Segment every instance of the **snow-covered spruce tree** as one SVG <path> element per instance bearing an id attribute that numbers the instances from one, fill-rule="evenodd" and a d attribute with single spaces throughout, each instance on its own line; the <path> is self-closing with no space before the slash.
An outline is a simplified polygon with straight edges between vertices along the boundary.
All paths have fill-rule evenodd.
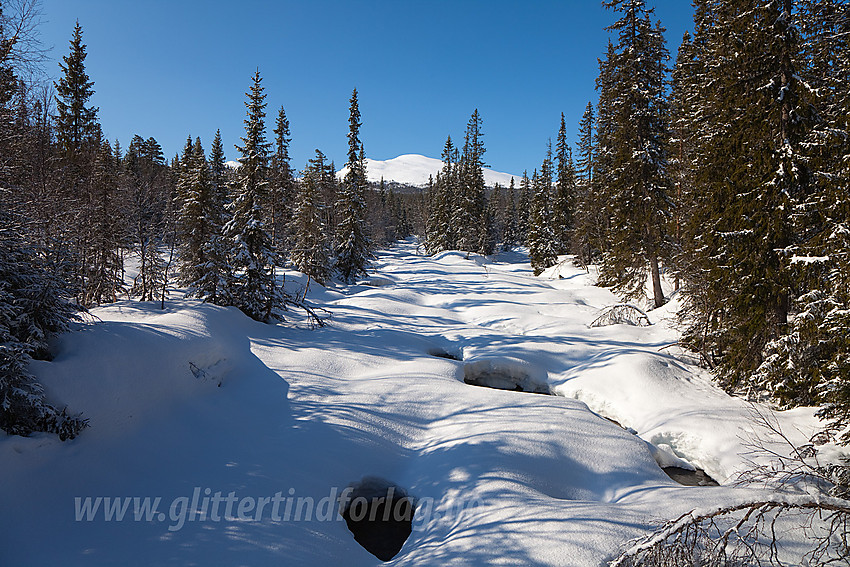
<path id="1" fill-rule="evenodd" d="M 31 247 L 22 236 L 22 219 L 17 219 L 10 213 L 8 191 L 4 188 L 0 193 L 0 288 L 0 428 L 10 434 L 25 435 L 38 431 L 56 433 L 63 440 L 75 437 L 87 424 L 87 420 L 66 414 L 65 409 L 60 410 L 45 401 L 43 389 L 27 368 L 32 357 L 45 358 L 49 356 L 47 341 L 50 335 L 67 330 L 69 321 L 76 316 L 77 308 L 69 302 L 67 284 L 52 274 L 56 271 L 44 263 L 44 256 Z"/>
<path id="2" fill-rule="evenodd" d="M 696 164 L 695 138 L 700 128 L 699 122 L 705 118 L 701 114 L 700 101 L 702 97 L 700 85 L 694 80 L 697 74 L 699 62 L 696 55 L 697 51 L 689 33 L 685 32 L 672 73 L 672 85 L 670 97 L 671 115 L 671 132 L 668 173 L 671 181 L 671 200 L 673 204 L 673 213 L 669 230 L 670 237 L 673 248 L 670 261 L 671 270 L 676 276 L 677 290 L 683 265 L 687 265 L 690 260 L 682 244 L 684 219 L 688 217 L 694 204 L 691 200 L 693 193 L 694 181 L 693 177 Z"/>
<path id="3" fill-rule="evenodd" d="M 831 260 L 827 267 L 827 278 L 831 307 L 825 319 L 826 324 L 820 327 L 826 337 L 835 342 L 826 364 L 828 375 L 822 376 L 819 387 L 823 405 L 821 416 L 831 420 L 833 430 L 846 432 L 841 441 L 846 445 L 850 445 L 850 366 L 850 136 L 850 88 L 848 81 L 850 77 L 850 17 L 846 2 L 824 1 L 825 9 L 819 20 L 825 23 L 806 35 L 809 42 L 815 42 L 819 31 L 830 38 L 830 43 L 839 47 L 831 73 L 822 73 L 829 83 L 838 87 L 829 91 L 837 96 L 823 109 L 828 122 L 844 133 L 843 142 L 834 154 L 833 167 L 836 174 L 829 185 L 823 204 L 825 210 L 824 217 L 829 219 L 824 248 Z M 815 44 L 809 50 L 825 53 L 835 53 L 825 46 Z M 828 61 L 829 57 L 817 57 L 822 61 Z"/>
<path id="4" fill-rule="evenodd" d="M 337 225 L 336 230 L 336 255 L 335 268 L 344 282 L 353 283 L 358 276 L 365 275 L 372 252 L 367 228 L 365 224 L 365 208 L 364 193 L 367 186 L 365 154 L 359 135 L 361 124 L 357 89 L 355 88 L 350 99 L 347 172 L 343 180 L 336 204 Z"/>
<path id="5" fill-rule="evenodd" d="M 605 224 L 603 220 L 605 208 L 600 207 L 597 201 L 594 185 L 595 151 L 595 127 L 596 121 L 593 105 L 589 102 L 579 124 L 579 135 L 577 147 L 575 208 L 574 219 L 574 229 L 572 237 L 572 249 L 577 255 L 577 259 L 580 264 L 585 266 L 596 259 L 595 255 L 599 249 L 599 245 Z"/>
<path id="6" fill-rule="evenodd" d="M 585 172 L 586 178 L 583 182 L 579 195 L 577 210 L 577 223 L 576 238 L 580 262 L 585 265 L 601 261 L 601 257 L 610 247 L 609 230 L 611 226 L 612 204 L 607 197 L 607 185 L 613 157 L 612 147 L 609 142 L 613 137 L 615 123 L 613 112 L 615 107 L 613 103 L 616 85 L 613 65 L 616 55 L 614 44 L 609 40 L 605 59 L 598 59 L 599 73 L 595 86 L 599 92 L 595 120 L 586 111 L 585 115 L 589 128 L 580 131 L 579 152 L 589 151 L 586 155 L 592 159 L 591 169 Z"/>
<path id="7" fill-rule="evenodd" d="M 283 106 L 281 106 L 276 120 L 274 132 L 275 136 L 274 151 L 271 157 L 271 181 L 269 195 L 269 223 L 272 229 L 272 238 L 276 249 L 282 257 L 287 254 L 289 237 L 288 228 L 292 220 L 295 177 L 291 165 L 289 146 L 291 142 L 290 126 Z"/>
<path id="8" fill-rule="evenodd" d="M 529 219 L 531 214 L 532 198 L 532 189 L 531 182 L 528 176 L 527 170 L 524 170 L 522 176 L 519 189 L 517 215 L 517 234 L 518 242 L 524 246 L 528 246 L 529 224 Z"/>
<path id="9" fill-rule="evenodd" d="M 442 157 L 443 164 L 441 172 L 437 176 L 432 192 L 432 197 L 429 209 L 429 220 L 430 232 L 428 236 L 427 249 L 430 254 L 456 248 L 456 237 L 455 226 L 453 222 L 456 194 L 458 163 L 457 151 L 449 135 L 443 148 Z"/>
<path id="10" fill-rule="evenodd" d="M 221 138 L 220 130 L 217 129 L 211 147 L 208 161 L 211 187 L 215 200 L 223 206 L 229 203 L 228 186 L 228 176 L 229 170 L 226 164 L 224 150 Z M 226 218 L 226 212 L 222 209 L 222 218 Z"/>
<path id="11" fill-rule="evenodd" d="M 82 42 L 82 29 L 77 21 L 71 40 L 69 52 L 60 64 L 61 76 L 54 86 L 56 90 L 55 102 L 57 114 L 52 117 L 59 159 L 56 179 L 52 182 L 59 186 L 64 201 L 73 205 L 71 212 L 62 219 L 64 226 L 60 234 L 56 235 L 70 251 L 68 260 L 77 292 L 77 301 L 84 305 L 86 280 L 85 267 L 89 261 L 88 238 L 79 228 L 92 224 L 85 203 L 92 200 L 90 179 L 92 166 L 100 146 L 100 128 L 97 122 L 97 108 L 88 104 L 94 90 L 85 69 L 86 47 Z"/>
<path id="12" fill-rule="evenodd" d="M 765 346 L 764 360 L 752 377 L 757 387 L 772 394 L 784 406 L 823 404 L 822 416 L 832 420 L 831 429 L 844 432 L 850 423 L 850 293 L 850 228 L 846 170 L 848 149 L 846 104 L 850 87 L 847 62 L 847 35 L 850 30 L 846 6 L 832 0 L 801 2 L 790 16 L 785 45 L 799 45 L 799 50 L 791 50 L 792 78 L 800 77 L 797 88 L 789 91 L 809 103 L 804 109 L 817 108 L 818 114 L 807 116 L 799 111 L 790 116 L 809 128 L 787 141 L 798 141 L 798 146 L 780 149 L 785 156 L 804 162 L 810 173 L 808 183 L 786 186 L 786 190 L 793 191 L 792 240 L 786 252 L 790 257 L 789 272 L 793 282 L 787 330 Z M 782 165 L 800 171 L 801 166 L 793 161 Z M 841 440 L 850 444 L 850 431 Z M 799 32 L 799 39 L 790 35 Z"/>
<path id="13" fill-rule="evenodd" d="M 241 153 L 240 164 L 232 189 L 234 199 L 230 206 L 232 216 L 223 228 L 229 255 L 230 272 L 226 287 L 227 296 L 232 304 L 257 321 L 267 322 L 276 317 L 276 309 L 283 307 L 285 299 L 281 288 L 277 285 L 275 269 L 280 263 L 265 223 L 262 207 L 268 188 L 268 167 L 270 144 L 266 141 L 265 126 L 265 95 L 260 74 L 258 69 L 252 79 L 252 84 L 246 102 L 245 136 L 241 137 L 243 145 L 235 147 Z"/>
<path id="14" fill-rule="evenodd" d="M 60 67 L 62 75 L 56 85 L 56 106 L 55 127 L 57 140 L 60 150 L 66 158 L 79 155 L 85 144 L 97 135 L 97 118 L 98 108 L 86 105 L 94 93 L 92 80 L 90 81 L 85 69 L 86 45 L 82 43 L 82 27 L 76 22 L 70 45 L 70 53 L 64 57 Z"/>
<path id="15" fill-rule="evenodd" d="M 181 160 L 176 189 L 178 206 L 177 221 L 179 268 L 179 282 L 187 288 L 186 297 L 196 297 L 211 303 L 225 305 L 229 303 L 225 292 L 229 274 L 222 232 L 224 216 L 224 204 L 212 181 L 212 174 L 199 138 L 193 144 L 187 144 Z"/>
<path id="16" fill-rule="evenodd" d="M 487 227 L 485 185 L 483 173 L 485 149 L 482 138 L 480 115 L 476 109 L 471 116 L 467 125 L 464 145 L 458 165 L 457 184 L 454 196 L 453 225 L 456 236 L 456 246 L 458 250 L 483 254 L 492 254 L 494 246 L 488 225 Z"/>
<path id="17" fill-rule="evenodd" d="M 803 286 L 798 289 L 792 260 L 812 233 L 803 227 L 813 218 L 799 206 L 811 200 L 813 181 L 821 173 L 812 169 L 809 133 L 817 117 L 799 69 L 799 36 L 793 23 L 794 3 L 789 0 L 762 0 L 758 2 L 731 1 L 721 4 L 698 2 L 696 6 L 692 72 L 687 77 L 701 93 L 713 93 L 699 102 L 703 120 L 690 118 L 695 159 L 691 186 L 684 194 L 689 211 L 683 223 L 682 244 L 685 292 L 690 322 L 684 340 L 714 368 L 723 386 L 732 391 L 761 391 L 764 384 L 754 382 L 751 375 L 765 360 L 765 349 L 786 334 L 795 298 L 806 294 Z M 808 383 L 799 392 L 812 389 Z"/>
<path id="18" fill-rule="evenodd" d="M 86 425 L 86 420 L 69 415 L 46 402 L 42 388 L 27 368 L 31 358 L 49 359 L 48 337 L 67 330 L 69 321 L 76 317 L 79 308 L 70 302 L 71 290 L 59 265 L 61 255 L 45 248 L 47 231 L 33 230 L 42 223 L 34 223 L 32 213 L 48 214 L 56 210 L 36 211 L 42 202 L 59 201 L 53 192 L 43 201 L 33 198 L 40 190 L 35 185 L 44 179 L 44 172 L 37 173 L 34 157 L 53 157 L 47 115 L 41 101 L 31 106 L 25 91 L 26 85 L 16 76 L 15 65 L 25 64 L 28 56 L 25 50 L 26 37 L 17 35 L 21 30 L 26 35 L 32 20 L 24 14 L 19 14 L 18 27 L 8 28 L 3 24 L 9 22 L 0 2 L 0 428 L 10 434 L 25 435 L 38 431 L 57 433 L 62 440 L 72 438 Z M 31 122 L 27 117 L 31 111 L 37 118 Z"/>
<path id="19" fill-rule="evenodd" d="M 617 33 L 617 43 L 612 58 L 605 68 L 611 99 L 610 129 L 600 141 L 608 158 L 604 189 L 606 201 L 610 203 L 612 220 L 608 232 L 609 248 L 603 257 L 600 278 L 628 298 L 641 297 L 649 274 L 654 306 L 659 308 L 665 301 L 661 285 L 660 264 L 665 254 L 666 231 L 669 215 L 669 184 L 666 174 L 667 144 L 669 135 L 667 103 L 665 98 L 666 62 L 668 55 L 660 23 L 654 26 L 650 20 L 653 10 L 647 9 L 643 0 L 613 0 L 605 2 L 606 7 L 614 10 L 621 18 L 607 29 Z"/>
<path id="20" fill-rule="evenodd" d="M 536 276 L 546 269 L 556 264 L 557 258 L 555 235 L 551 225 L 551 215 L 550 204 L 551 200 L 553 167 L 550 141 L 540 172 L 535 171 L 532 177 L 533 195 L 529 220 L 528 243 L 530 262 Z"/>
<path id="21" fill-rule="evenodd" d="M 506 251 L 512 250 L 519 242 L 519 236 L 518 215 L 516 189 L 514 178 L 511 176 L 506 198 L 507 202 L 506 207 L 505 216 L 502 239 L 502 248 Z"/>
<path id="22" fill-rule="evenodd" d="M 579 123 L 577 149 L 577 157 L 575 165 L 576 173 L 578 179 L 581 184 L 589 184 L 592 180 L 593 176 L 595 119 L 593 103 L 589 101 Z"/>
<path id="23" fill-rule="evenodd" d="M 293 237 L 293 245 L 291 251 L 291 261 L 297 269 L 319 283 L 324 285 L 331 276 L 331 247 L 328 232 L 325 225 L 323 211 L 325 207 L 322 201 L 322 186 L 326 180 L 326 166 L 324 153 L 317 149 L 315 157 L 309 161 L 302 173 L 302 178 L 297 188 L 296 203 L 291 229 Z"/>
<path id="24" fill-rule="evenodd" d="M 557 137 L 555 158 L 556 162 L 556 178 L 554 190 L 552 209 L 552 228 L 555 238 L 555 249 L 558 254 L 566 254 L 572 249 L 571 242 L 574 230 L 576 194 L 576 178 L 571 146 L 567 143 L 567 132 L 564 114 L 561 112 L 559 132 Z"/>
<path id="25" fill-rule="evenodd" d="M 120 251 L 121 245 L 125 242 L 120 203 L 117 166 L 109 143 L 105 141 L 100 144 L 100 150 L 96 156 L 85 203 L 88 217 L 88 224 L 81 228 L 84 232 L 87 242 L 87 253 L 83 259 L 84 292 L 82 296 L 82 305 L 87 306 L 116 302 L 119 293 L 124 290 L 123 273 L 123 262 Z"/>

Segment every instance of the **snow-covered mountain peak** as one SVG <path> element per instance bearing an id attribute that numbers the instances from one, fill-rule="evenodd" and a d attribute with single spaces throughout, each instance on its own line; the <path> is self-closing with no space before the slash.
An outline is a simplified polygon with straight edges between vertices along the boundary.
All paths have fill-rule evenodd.
<path id="1" fill-rule="evenodd" d="M 427 186 L 430 177 L 435 176 L 442 168 L 443 164 L 441 160 L 417 154 L 406 154 L 387 160 L 376 160 L 367 158 L 367 179 L 372 182 L 379 182 L 382 178 L 387 182 L 395 181 L 399 183 L 421 187 Z M 520 176 L 495 171 L 485 167 L 484 174 L 486 186 L 492 186 L 498 183 L 503 186 L 508 186 L 512 177 L 515 183 L 519 184 Z M 347 172 L 347 166 L 338 172 L 338 176 L 343 177 Z"/>

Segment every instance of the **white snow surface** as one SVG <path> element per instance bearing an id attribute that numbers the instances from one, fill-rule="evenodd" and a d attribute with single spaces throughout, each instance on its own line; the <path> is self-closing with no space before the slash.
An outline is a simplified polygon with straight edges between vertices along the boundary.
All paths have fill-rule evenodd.
<path id="1" fill-rule="evenodd" d="M 74 440 L 62 443 L 50 435 L 0 437 L 0 565 L 224 565 L 375 566 L 383 563 L 359 546 L 332 508 L 339 491 L 364 479 L 387 479 L 417 501 L 414 531 L 391 566 L 599 565 L 632 540 L 682 512 L 745 500 L 755 489 L 683 487 L 670 480 L 656 463 L 701 467 L 724 484 L 747 466 L 745 433 L 753 429 L 749 406 L 716 388 L 705 373 L 681 360 L 669 346 L 677 333 L 666 321 L 675 304 L 652 312 L 653 327 L 588 327 L 603 307 L 619 302 L 609 291 L 592 286 L 593 277 L 567 263 L 535 279 L 522 253 L 484 258 L 450 251 L 431 257 L 417 255 L 417 242 L 409 241 L 379 255 L 371 278 L 358 286 L 326 288 L 312 284 L 311 297 L 334 312 L 329 326 L 313 330 L 295 320 L 269 326 L 251 321 L 234 309 L 171 299 L 161 311 L 156 304 L 125 301 L 92 310 L 98 320 L 77 325 L 58 340 L 55 360 L 32 364 L 50 397 L 91 418 L 91 427 Z M 319 505 L 310 517 L 273 518 L 268 506 L 221 518 L 179 516 L 195 492 L 240 498 L 307 497 Z M 75 497 L 160 497 L 163 516 L 135 522 L 132 507 L 123 520 L 76 520 Z M 514 382 L 545 383 L 557 396 L 480 388 L 463 382 L 466 363 L 472 371 L 502 369 Z M 776 414 L 787 434 L 804 439 L 818 427 L 811 408 Z M 464 358 L 461 362 L 432 355 L 441 352 Z M 636 436 L 601 416 L 616 419 Z"/>
<path id="2" fill-rule="evenodd" d="M 415 154 L 406 154 L 387 160 L 375 160 L 370 158 L 366 159 L 367 179 L 371 182 L 379 182 L 382 178 L 387 182 L 393 181 L 404 184 L 420 187 L 427 186 L 430 176 L 436 177 L 437 173 L 442 170 L 443 164 L 442 160 Z M 521 178 L 520 176 L 499 172 L 485 167 L 483 171 L 486 186 L 492 187 L 497 183 L 505 187 L 509 186 L 512 177 L 518 187 Z M 338 177 L 344 177 L 348 171 L 348 167 L 344 167 L 337 173 Z"/>

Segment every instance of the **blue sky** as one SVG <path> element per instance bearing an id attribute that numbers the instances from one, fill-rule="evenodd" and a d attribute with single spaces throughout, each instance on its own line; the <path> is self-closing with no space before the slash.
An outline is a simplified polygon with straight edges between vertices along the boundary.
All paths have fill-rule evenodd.
<path id="1" fill-rule="evenodd" d="M 385 160 L 409 152 L 438 157 L 447 134 L 461 141 L 469 115 L 477 107 L 482 115 L 487 164 L 495 169 L 517 174 L 540 165 L 548 138 L 556 136 L 561 111 L 565 114 L 571 140 L 588 100 L 596 100 L 594 82 L 609 35 L 602 29 L 615 19 L 597 0 L 376 0 L 242 1 L 204 0 L 43 0 L 42 42 L 51 49 L 46 71 L 54 78 L 59 74 L 58 61 L 66 54 L 75 19 L 80 21 L 88 48 L 87 69 L 97 91 L 93 99 L 106 135 L 126 147 L 133 134 L 157 138 L 169 158 L 181 149 L 187 135 L 200 136 L 207 150 L 217 127 L 221 129 L 228 160 L 238 157 L 233 145 L 243 132 L 244 102 L 254 70 L 259 67 L 267 93 L 269 137 L 278 108 L 283 105 L 291 124 L 293 166 L 300 170 L 318 147 L 341 167 L 345 159 L 349 94 L 358 88 L 363 122 L 361 135 L 368 157 Z M 656 15 L 667 28 L 668 47 L 674 54 L 684 31 L 692 26 L 692 9 L 689 0 L 656 0 Z"/>

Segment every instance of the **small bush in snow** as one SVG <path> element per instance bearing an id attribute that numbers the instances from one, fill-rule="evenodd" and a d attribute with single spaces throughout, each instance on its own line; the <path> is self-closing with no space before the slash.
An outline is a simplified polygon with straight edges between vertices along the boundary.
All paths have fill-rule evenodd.
<path id="1" fill-rule="evenodd" d="M 649 318 L 642 310 L 630 304 L 619 304 L 605 308 L 598 318 L 591 323 L 590 327 L 600 327 L 621 324 L 625 324 L 644 327 L 652 325 Z"/>

